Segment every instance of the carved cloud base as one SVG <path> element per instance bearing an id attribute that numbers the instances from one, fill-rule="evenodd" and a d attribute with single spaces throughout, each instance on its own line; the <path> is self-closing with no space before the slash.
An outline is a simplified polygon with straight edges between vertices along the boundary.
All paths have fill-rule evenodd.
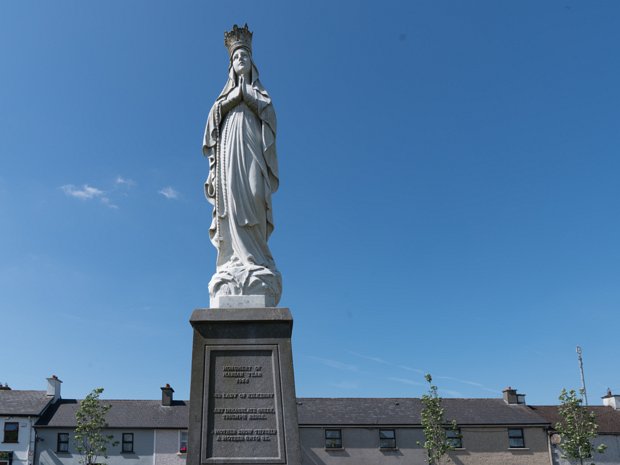
<path id="1" fill-rule="evenodd" d="M 209 290 L 211 301 L 211 307 L 219 307 L 218 303 L 222 297 L 229 296 L 265 296 L 263 307 L 275 307 L 279 302 L 282 290 L 282 281 L 281 274 L 276 270 L 271 270 L 267 268 L 258 266 L 251 266 L 233 265 L 226 267 L 222 267 L 216 271 L 209 284 Z"/>

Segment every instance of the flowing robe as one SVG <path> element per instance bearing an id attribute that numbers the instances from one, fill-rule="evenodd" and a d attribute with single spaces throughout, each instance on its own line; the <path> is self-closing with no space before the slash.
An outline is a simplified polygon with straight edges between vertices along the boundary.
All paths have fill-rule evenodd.
<path id="1" fill-rule="evenodd" d="M 278 187 L 278 172 L 275 143 L 276 120 L 270 97 L 258 80 L 256 68 L 252 65 L 251 80 L 251 95 L 248 102 L 242 101 L 222 116 L 222 104 L 236 85 L 236 77 L 231 67 L 227 84 L 211 109 L 204 137 L 203 152 L 209 158 L 210 172 L 205 187 L 206 198 L 214 205 L 213 218 L 210 230 L 211 241 L 218 251 L 216 274 L 212 282 L 212 292 L 217 293 L 218 279 L 229 280 L 226 276 L 234 275 L 239 288 L 224 292 L 245 294 L 243 288 L 245 284 L 239 281 L 251 279 L 253 273 L 262 276 L 271 274 L 281 280 L 267 242 L 274 228 L 271 197 Z"/>

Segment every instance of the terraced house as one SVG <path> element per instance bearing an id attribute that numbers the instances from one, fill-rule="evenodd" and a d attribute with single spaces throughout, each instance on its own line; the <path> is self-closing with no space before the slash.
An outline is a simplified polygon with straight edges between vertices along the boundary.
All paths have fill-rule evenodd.
<path id="1" fill-rule="evenodd" d="M 105 417 L 109 428 L 103 432 L 113 437 L 114 444 L 108 447 L 108 458 L 104 461 L 109 465 L 184 465 L 187 445 L 188 402 L 173 400 L 173 390 L 169 385 L 162 387 L 162 400 L 109 400 L 101 401 L 112 406 Z M 35 461 L 36 465 L 79 465 L 80 456 L 77 451 L 73 433 L 76 426 L 75 415 L 79 406 L 79 401 L 74 399 L 62 399 L 53 406 L 39 421 L 36 426 L 39 444 L 37 448 Z"/>
<path id="2" fill-rule="evenodd" d="M 6 384 L 0 387 L 0 432 L 2 439 L 0 446 L 0 465 L 33 465 L 35 452 L 36 440 L 34 425 L 41 415 L 55 402 L 59 400 L 61 382 L 57 377 L 53 376 L 48 379 L 47 390 L 13 390 Z"/>
<path id="3" fill-rule="evenodd" d="M 419 398 L 297 398 L 303 465 L 358 465 L 425 464 L 425 452 L 421 445 L 424 440 L 420 419 L 422 404 Z M 458 430 L 450 433 L 449 440 L 455 448 L 449 455 L 452 463 L 459 465 L 569 465 L 561 456 L 561 445 L 553 428 L 558 419 L 556 406 L 527 406 L 524 397 L 514 389 L 506 388 L 501 398 L 443 399 L 446 420 L 457 420 Z M 50 391 L 0 391 L 0 404 L 3 424 L 18 423 L 20 427 L 16 443 L 10 425 L 2 450 L 13 452 L 1 465 L 78 465 L 79 458 L 74 440 L 75 414 L 79 406 L 78 399 L 60 399 L 60 380 L 49 378 Z M 109 447 L 107 465 L 185 465 L 187 446 L 188 402 L 173 400 L 174 389 L 167 385 L 161 388 L 161 400 L 103 400 L 112 406 L 107 415 L 108 433 L 112 435 L 116 444 Z M 620 397 L 608 393 L 601 406 L 592 407 L 600 426 L 598 441 L 609 445 L 607 453 L 596 457 L 596 465 L 620 465 Z"/>
<path id="4" fill-rule="evenodd" d="M 303 463 L 309 465 L 323 464 L 328 465 L 425 464 L 425 451 L 420 445 L 424 440 L 420 419 L 422 404 L 418 398 L 351 398 L 347 399 L 301 398 L 298 407 Z M 448 454 L 455 465 L 491 465 L 549 465 L 548 430 L 549 422 L 524 404 L 524 398 L 511 388 L 504 390 L 504 399 L 443 399 L 446 420 L 456 420 L 459 429 L 449 439 L 455 449 Z"/>
<path id="5" fill-rule="evenodd" d="M 592 460 L 585 461 L 588 463 L 594 462 L 598 465 L 620 465 L 620 396 L 612 394 L 609 390 L 603 398 L 603 405 L 595 406 L 588 406 L 588 410 L 592 411 L 595 415 L 598 428 L 598 433 L 597 437 L 594 441 L 594 445 L 605 444 L 607 448 L 604 453 L 594 453 Z M 552 465 L 571 465 L 571 461 L 563 458 L 562 439 L 555 431 L 553 426 L 560 421 L 560 417 L 558 413 L 558 406 L 538 406 L 532 407 L 533 411 L 547 420 L 551 424 L 549 432 Z"/>

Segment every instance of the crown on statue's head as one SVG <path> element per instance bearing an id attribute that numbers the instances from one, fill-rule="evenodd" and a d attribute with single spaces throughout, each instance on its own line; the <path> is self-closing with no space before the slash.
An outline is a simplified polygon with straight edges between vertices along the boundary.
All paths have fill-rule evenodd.
<path id="1" fill-rule="evenodd" d="M 247 22 L 242 29 L 235 24 L 230 32 L 225 32 L 224 37 L 225 46 L 226 46 L 231 57 L 235 50 L 241 47 L 245 48 L 251 52 L 252 48 L 252 32 L 248 30 Z"/>

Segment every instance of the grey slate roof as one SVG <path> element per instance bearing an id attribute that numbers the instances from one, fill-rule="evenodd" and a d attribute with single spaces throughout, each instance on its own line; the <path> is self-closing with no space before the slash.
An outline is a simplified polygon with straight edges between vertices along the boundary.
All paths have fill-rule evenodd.
<path id="1" fill-rule="evenodd" d="M 599 434 L 620 434 L 620 411 L 616 411 L 612 407 L 606 406 L 588 406 L 587 409 L 594 412 L 598 429 Z M 558 412 L 558 406 L 533 406 L 532 410 L 549 421 L 552 427 L 561 420 Z"/>
<path id="2" fill-rule="evenodd" d="M 299 426 L 356 425 L 403 425 L 415 426 L 420 425 L 421 400 L 417 398 L 298 398 L 297 402 Z M 527 405 L 508 405 L 501 399 L 485 398 L 487 399 L 442 399 L 446 421 L 456 420 L 459 425 L 533 425 L 548 426 L 551 422 Z M 112 407 L 106 417 L 109 428 L 187 428 L 189 416 L 189 401 L 175 401 L 171 407 L 164 407 L 159 400 L 101 400 Z M 37 423 L 37 427 L 75 428 L 75 415 L 80 401 L 64 399 L 54 404 Z"/>
<path id="3" fill-rule="evenodd" d="M 106 417 L 109 428 L 179 428 L 183 429 L 188 427 L 189 411 L 188 402 L 182 401 L 174 401 L 172 406 L 166 407 L 161 405 L 161 401 L 155 400 L 102 400 L 101 402 L 112 406 Z M 79 405 L 79 401 L 74 399 L 63 399 L 53 405 L 40 420 L 36 423 L 36 427 L 75 427 L 75 415 Z"/>
<path id="4" fill-rule="evenodd" d="M 300 426 L 327 425 L 420 425 L 420 415 L 422 408 L 421 400 L 417 398 L 299 398 L 298 403 L 298 416 Z M 456 420 L 459 425 L 548 425 L 549 421 L 538 415 L 525 405 L 508 405 L 502 399 L 484 398 L 476 399 L 442 399 L 446 421 Z"/>
<path id="5" fill-rule="evenodd" d="M 46 391 L 24 390 L 0 390 L 0 415 L 17 416 L 39 416 L 54 397 L 46 395 Z"/>

